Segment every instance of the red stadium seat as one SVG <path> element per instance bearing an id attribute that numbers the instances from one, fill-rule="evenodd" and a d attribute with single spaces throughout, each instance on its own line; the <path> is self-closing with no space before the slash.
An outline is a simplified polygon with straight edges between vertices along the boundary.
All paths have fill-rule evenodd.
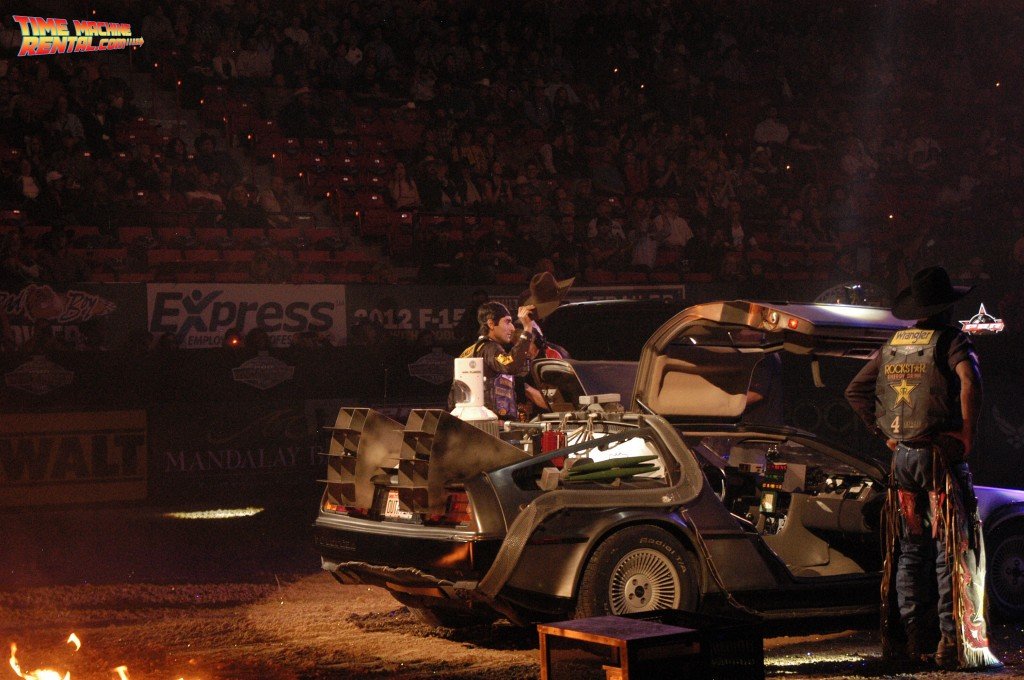
<path id="1" fill-rule="evenodd" d="M 214 272 L 213 277 L 213 281 L 220 283 L 248 283 L 251 277 L 248 272 L 242 271 L 229 271 L 222 271 Z"/>
<path id="2" fill-rule="evenodd" d="M 496 283 L 503 285 L 518 285 L 527 283 L 527 275 L 517 272 L 498 272 L 496 275 Z"/>
<path id="3" fill-rule="evenodd" d="M 156 237 L 160 244 L 181 247 L 195 240 L 191 228 L 185 227 L 157 227 L 155 230 Z"/>
<path id="4" fill-rule="evenodd" d="M 327 262 L 332 259 L 330 251 L 324 250 L 302 250 L 298 252 L 297 258 L 299 262 L 306 263 L 318 263 Z"/>
<path id="5" fill-rule="evenodd" d="M 776 252 L 776 261 L 779 265 L 784 267 L 805 264 L 807 255 L 805 253 L 798 251 L 786 251 L 784 250 Z"/>
<path id="6" fill-rule="evenodd" d="M 119 272 L 115 275 L 118 282 L 131 283 L 147 283 L 156 281 L 157 277 L 155 272 L 151 270 L 144 270 L 146 271 Z"/>
<path id="7" fill-rule="evenodd" d="M 773 251 L 757 249 L 748 251 L 746 254 L 748 261 L 753 262 L 757 261 L 767 264 L 772 263 L 775 259 Z"/>
<path id="8" fill-rule="evenodd" d="M 255 251 L 250 249 L 231 249 L 222 251 L 221 255 L 224 261 L 230 263 L 244 263 L 251 262 L 255 256 Z"/>
<path id="9" fill-rule="evenodd" d="M 611 284 L 615 282 L 615 277 L 614 273 L 608 270 L 598 269 L 589 269 L 586 273 L 586 278 L 589 283 L 598 284 Z"/>
<path id="10" fill-rule="evenodd" d="M 52 228 L 50 225 L 25 225 L 22 229 L 24 239 L 27 244 L 33 244 L 39 240 L 42 237 L 50 232 Z"/>
<path id="11" fill-rule="evenodd" d="M 405 226 L 400 224 L 392 223 L 388 225 L 386 236 L 389 255 L 399 260 L 406 260 L 413 254 L 415 242 L 411 226 Z"/>
<path id="12" fill-rule="evenodd" d="M 142 238 L 149 240 L 154 238 L 153 229 L 147 226 L 143 227 L 140 226 L 136 227 L 126 226 L 118 228 L 118 239 L 120 243 L 128 246 L 132 245 Z"/>
<path id="13" fill-rule="evenodd" d="M 259 247 L 263 244 L 268 241 L 264 228 L 233 228 L 230 233 L 231 237 L 235 240 L 238 245 L 243 245 L 250 244 L 255 247 Z"/>
<path id="14" fill-rule="evenodd" d="M 201 246 L 216 246 L 228 237 L 228 229 L 219 227 L 197 227 L 195 230 L 196 239 Z"/>
<path id="15" fill-rule="evenodd" d="M 213 249 L 199 248 L 197 249 L 187 249 L 183 251 L 184 260 L 190 262 L 201 262 L 210 263 L 219 262 L 221 259 L 220 251 Z"/>
<path id="16" fill-rule="evenodd" d="M 327 281 L 331 283 L 361 283 L 366 281 L 366 275 L 362 273 L 349 271 L 343 271 L 339 270 L 330 272 L 326 275 Z"/>
<path id="17" fill-rule="evenodd" d="M 267 230 L 267 234 L 273 244 L 280 246 L 291 248 L 296 248 L 300 240 L 305 238 L 304 230 L 302 226 L 289 227 L 273 228 Z"/>
<path id="18" fill-rule="evenodd" d="M 838 258 L 835 250 L 828 249 L 830 250 L 812 250 L 807 255 L 808 262 L 817 267 L 826 266 L 830 266 L 836 263 Z"/>
<path id="19" fill-rule="evenodd" d="M 615 274 L 615 281 L 619 283 L 630 284 L 646 284 L 648 281 L 648 276 L 645 272 L 639 271 L 622 271 Z"/>
<path id="20" fill-rule="evenodd" d="M 154 248 L 146 251 L 147 264 L 151 267 L 159 266 L 169 264 L 175 264 L 182 261 L 182 254 L 179 249 L 159 248 Z"/>
<path id="21" fill-rule="evenodd" d="M 95 239 L 101 237 L 101 232 L 99 226 L 85 225 L 76 225 L 70 228 L 74 235 L 74 239 Z"/>
<path id="22" fill-rule="evenodd" d="M 655 283 L 672 284 L 681 282 L 681 276 L 678 272 L 670 271 L 655 271 L 650 274 L 650 280 Z"/>
<path id="23" fill-rule="evenodd" d="M 359 234 L 364 237 L 374 238 L 386 236 L 387 227 L 389 223 L 389 210 L 386 208 L 373 208 L 360 211 L 359 216 Z"/>
<path id="24" fill-rule="evenodd" d="M 88 251 L 87 256 L 88 261 L 114 269 L 123 268 L 126 264 L 128 256 L 127 248 L 110 248 L 96 249 Z"/>
<path id="25" fill-rule="evenodd" d="M 178 271 L 174 273 L 173 278 L 177 283 L 204 283 L 214 281 L 214 272 L 193 270 Z"/>
<path id="26" fill-rule="evenodd" d="M 292 282 L 296 284 L 321 284 L 327 282 L 327 277 L 325 273 L 312 271 L 298 271 L 293 274 L 291 278 Z"/>

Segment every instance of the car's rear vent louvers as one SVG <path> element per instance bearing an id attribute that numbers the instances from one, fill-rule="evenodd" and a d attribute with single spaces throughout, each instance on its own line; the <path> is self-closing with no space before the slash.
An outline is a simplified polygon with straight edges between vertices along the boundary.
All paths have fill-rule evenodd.
<path id="1" fill-rule="evenodd" d="M 328 457 L 325 508 L 337 507 L 366 511 L 372 507 L 375 493 L 374 478 L 384 473 L 392 476 L 397 469 L 397 488 L 402 506 L 409 512 L 441 517 L 445 512 L 448 495 L 446 485 L 460 483 L 481 471 L 494 469 L 528 458 L 524 451 L 442 410 L 430 409 L 413 410 L 404 426 L 378 412 L 364 408 L 341 408 L 334 427 L 327 428 L 332 434 Z"/>
<path id="2" fill-rule="evenodd" d="M 397 444 L 401 435 L 401 424 L 376 411 L 364 408 L 341 408 L 334 427 L 326 428 L 332 432 L 328 453 L 327 472 L 327 501 L 338 505 L 353 508 L 368 509 L 372 506 L 374 491 L 372 477 L 381 473 L 383 468 L 394 468 L 398 463 Z"/>
<path id="3" fill-rule="evenodd" d="M 399 498 L 402 503 L 420 513 L 429 506 L 428 481 L 431 453 L 443 411 L 412 410 L 408 418 L 404 431 L 399 464 L 398 481 Z"/>
<path id="4" fill-rule="evenodd" d="M 428 484 L 429 460 L 413 459 L 404 459 L 399 462 L 398 484 L 399 498 L 403 504 L 418 511 L 428 506 Z"/>
<path id="5" fill-rule="evenodd" d="M 400 500 L 414 511 L 431 515 L 444 515 L 449 494 L 444 487 L 448 484 L 461 482 L 480 471 L 511 464 L 527 457 L 521 449 L 483 431 L 443 410 L 411 410 L 404 430 L 399 464 L 398 485 Z"/>

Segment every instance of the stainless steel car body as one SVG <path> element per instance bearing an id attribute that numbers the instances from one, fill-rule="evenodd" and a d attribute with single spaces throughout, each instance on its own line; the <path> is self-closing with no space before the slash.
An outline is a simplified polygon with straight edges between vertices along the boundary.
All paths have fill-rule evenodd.
<path id="1" fill-rule="evenodd" d="M 570 426 L 604 429 L 607 436 L 642 432 L 662 457 L 666 477 L 659 483 L 632 477 L 608 483 L 572 484 L 552 464 L 555 460 L 593 451 L 593 442 L 579 441 L 556 451 L 501 463 L 475 452 L 477 463 L 459 473 L 457 491 L 448 477 L 434 483 L 435 494 L 465 494 L 473 516 L 459 526 L 433 526 L 425 510 L 438 510 L 440 500 L 404 505 L 419 521 L 384 521 L 381 499 L 399 484 L 401 461 L 374 471 L 374 501 L 360 517 L 331 510 L 331 478 L 315 527 L 325 567 L 343 581 L 379 584 L 412 606 L 494 610 L 518 622 L 571 615 L 579 597 L 581 578 L 603 541 L 628 527 L 648 525 L 671 536 L 696 557 L 699 607 L 742 606 L 776 618 L 869 611 L 877 607 L 880 555 L 877 544 L 877 515 L 886 486 L 887 467 L 884 448 L 851 436 L 840 446 L 795 428 L 744 424 L 742 418 L 752 367 L 769 352 L 793 357 L 807 390 L 824 390 L 824 376 L 843 387 L 823 364 L 830 359 L 855 368 L 894 331 L 907 325 L 881 309 L 832 305 L 784 305 L 731 300 L 701 305 L 679 312 L 650 337 L 641 354 L 632 391 L 622 387 L 631 407 L 627 414 L 579 410 L 545 416 L 504 438 L 527 442 L 531 433 Z M 581 394 L 607 390 L 633 371 L 621 362 L 567 362 L 539 361 L 534 370 L 548 396 L 559 408 L 571 409 Z M 987 532 L 1023 534 L 1024 492 L 978 486 L 979 509 Z M 1016 582 L 1010 579 L 1008 601 L 1018 598 Z M 397 490 L 398 497 L 412 500 L 418 492 Z M 438 457 L 447 460 L 460 449 L 452 449 Z"/>

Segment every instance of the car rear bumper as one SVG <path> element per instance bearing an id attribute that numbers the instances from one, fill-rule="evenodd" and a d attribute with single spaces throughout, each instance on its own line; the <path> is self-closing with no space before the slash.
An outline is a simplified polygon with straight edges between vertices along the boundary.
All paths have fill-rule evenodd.
<path id="1" fill-rule="evenodd" d="M 390 584 L 399 586 L 432 588 L 438 585 L 453 586 L 456 582 L 477 582 L 490 567 L 504 537 L 484 536 L 470 530 L 382 522 L 322 513 L 317 519 L 314 529 L 314 542 L 321 555 L 324 569 L 336 573 L 342 580 L 380 585 Z"/>
<path id="2" fill-rule="evenodd" d="M 476 588 L 478 581 L 453 581 L 437 577 L 417 569 L 405 567 L 389 567 L 353 561 L 345 562 L 334 562 L 322 557 L 322 568 L 335 576 L 339 582 L 347 584 L 363 584 L 379 586 L 392 592 L 417 598 L 444 600 L 470 600 Z"/>

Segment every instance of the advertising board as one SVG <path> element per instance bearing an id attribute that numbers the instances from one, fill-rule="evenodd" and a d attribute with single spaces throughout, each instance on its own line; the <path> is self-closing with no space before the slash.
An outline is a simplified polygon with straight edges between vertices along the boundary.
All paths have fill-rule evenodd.
<path id="1" fill-rule="evenodd" d="M 172 334 L 183 349 L 202 349 L 222 346 L 226 333 L 233 332 L 244 335 L 257 327 L 267 332 L 272 347 L 288 347 L 296 334 L 308 332 L 327 337 L 332 345 L 344 344 L 347 336 L 345 286 L 313 285 L 186 284 L 148 284 L 147 289 L 147 324 L 149 332 L 155 335 Z"/>
<path id="2" fill-rule="evenodd" d="M 59 505 L 144 500 L 147 493 L 147 420 L 145 411 L 124 411 L 26 414 L 6 414 L 0 436 L 0 506 Z"/>

